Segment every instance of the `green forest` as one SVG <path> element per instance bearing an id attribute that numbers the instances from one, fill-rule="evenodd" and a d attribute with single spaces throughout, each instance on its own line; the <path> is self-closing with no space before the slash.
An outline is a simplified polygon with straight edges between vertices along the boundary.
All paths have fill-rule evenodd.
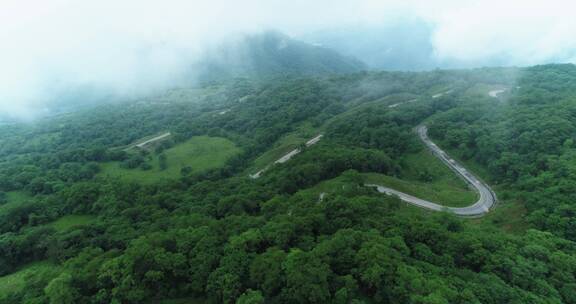
<path id="1" fill-rule="evenodd" d="M 355 72 L 337 75 L 283 76 L 260 78 L 232 78 L 131 101 L 110 103 L 25 123 L 0 124 L 0 303 L 54 304 L 227 303 L 397 303 L 432 304 L 455 303 L 576 303 L 576 66 L 570 64 L 512 68 L 491 68 L 418 72 Z M 448 212 L 433 212 L 408 205 L 397 197 L 385 195 L 364 184 L 377 182 L 426 199 L 443 200 L 451 206 L 465 206 L 474 202 L 476 194 L 426 149 L 413 129 L 420 124 L 428 126 L 430 138 L 494 188 L 499 203 L 483 218 L 462 218 Z M 276 157 L 297 148 L 299 153 L 286 162 L 274 163 Z M 322 139 L 312 146 L 305 143 L 321 133 Z M 259 178 L 250 176 L 266 167 Z M 494 97 L 492 90 L 504 90 Z"/>

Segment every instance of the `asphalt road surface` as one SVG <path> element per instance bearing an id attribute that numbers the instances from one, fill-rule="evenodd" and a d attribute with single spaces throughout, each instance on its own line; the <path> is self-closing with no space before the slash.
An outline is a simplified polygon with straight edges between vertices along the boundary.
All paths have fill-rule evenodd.
<path id="1" fill-rule="evenodd" d="M 291 159 L 293 157 L 301 152 L 301 148 L 296 148 L 275 161 L 274 164 L 279 164 L 284 163 Z M 320 134 L 315 137 L 307 141 L 305 144 L 306 147 L 309 147 L 319 142 L 323 136 L 324 135 Z M 260 177 L 269 167 L 268 165 L 267 167 L 261 170 L 254 174 L 249 175 L 252 179 L 256 179 Z"/>
<path id="2" fill-rule="evenodd" d="M 416 101 L 419 99 L 412 99 L 407 101 L 406 101 L 393 104 L 388 106 L 390 108 L 394 108 L 400 105 L 407 103 L 411 103 Z"/>
<path id="3" fill-rule="evenodd" d="M 483 182 L 450 157 L 428 138 L 426 126 L 421 125 L 416 128 L 419 137 L 433 154 L 441 160 L 461 178 L 467 182 L 479 195 L 478 201 L 471 206 L 459 208 L 442 206 L 442 205 L 421 199 L 410 195 L 384 186 L 370 184 L 366 186 L 375 187 L 379 192 L 391 195 L 396 195 L 402 200 L 413 205 L 435 211 L 448 211 L 460 216 L 475 217 L 483 216 L 493 208 L 496 203 L 496 196 L 489 186 Z"/>
<path id="4" fill-rule="evenodd" d="M 135 145 L 135 147 L 142 148 L 143 148 L 150 143 L 163 139 L 171 135 L 171 133 L 169 132 L 163 134 L 145 141 L 141 143 Z"/>
<path id="5" fill-rule="evenodd" d="M 502 93 L 503 93 L 507 90 L 503 89 L 496 89 L 498 90 L 493 90 L 489 91 L 488 95 L 491 97 L 496 98 Z"/>
<path id="6" fill-rule="evenodd" d="M 444 92 L 443 92 L 433 95 L 432 96 L 433 99 L 439 98 L 443 96 L 452 92 L 454 90 L 449 90 Z"/>

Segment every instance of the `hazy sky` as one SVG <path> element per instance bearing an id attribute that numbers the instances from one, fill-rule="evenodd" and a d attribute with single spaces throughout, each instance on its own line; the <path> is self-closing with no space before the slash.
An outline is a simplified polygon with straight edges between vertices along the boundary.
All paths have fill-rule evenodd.
<path id="1" fill-rule="evenodd" d="M 551 61 L 576 62 L 576 20 L 573 16 L 576 6 L 570 0 L 521 1 L 483 0 L 479 1 L 341 0 L 248 0 L 244 1 L 204 0 L 0 0 L 0 113 L 25 116 L 48 100 L 56 98 L 55 93 L 65 88 L 86 85 L 110 89 L 121 95 L 146 92 L 167 86 L 182 74 L 205 46 L 216 43 L 227 36 L 273 28 L 297 37 L 311 31 L 350 26 L 392 26 L 408 18 L 419 18 L 433 28 L 430 40 L 437 58 L 467 61 L 479 61 L 491 57 L 506 58 L 506 63 L 512 65 L 528 65 Z"/>

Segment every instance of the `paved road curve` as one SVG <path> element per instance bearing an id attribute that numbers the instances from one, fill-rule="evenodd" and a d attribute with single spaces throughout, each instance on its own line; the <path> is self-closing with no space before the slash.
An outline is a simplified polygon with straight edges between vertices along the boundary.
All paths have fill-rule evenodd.
<path id="1" fill-rule="evenodd" d="M 437 211 L 450 211 L 457 215 L 462 216 L 475 217 L 482 216 L 488 212 L 496 204 L 496 196 L 489 186 L 480 180 L 449 156 L 428 138 L 426 126 L 421 125 L 415 128 L 420 138 L 431 152 L 442 161 L 460 177 L 466 181 L 475 191 L 479 193 L 479 198 L 477 202 L 470 206 L 461 208 L 447 207 L 409 195 L 393 189 L 379 185 L 368 185 L 366 186 L 375 187 L 379 192 L 391 195 L 395 195 L 405 202 L 427 209 Z"/>

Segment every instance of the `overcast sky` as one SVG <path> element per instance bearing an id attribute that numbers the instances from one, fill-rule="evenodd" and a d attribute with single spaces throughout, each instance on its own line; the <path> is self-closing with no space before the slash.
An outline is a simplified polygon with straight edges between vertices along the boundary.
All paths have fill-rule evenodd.
<path id="1" fill-rule="evenodd" d="M 508 65 L 529 65 L 553 61 L 576 62 L 576 18 L 573 17 L 576 7 L 570 0 L 523 1 L 483 0 L 479 1 L 341 0 L 247 0 L 243 1 L 201 0 L 0 0 L 0 113 L 25 116 L 55 95 L 60 89 L 82 85 L 109 88 L 120 94 L 140 93 L 169 86 L 199 54 L 204 47 L 234 34 L 255 32 L 264 29 L 276 29 L 297 37 L 312 31 L 349 26 L 392 26 L 409 18 L 417 18 L 430 25 L 433 30 L 429 38 L 437 58 L 476 62 L 491 57 L 505 57 Z"/>

